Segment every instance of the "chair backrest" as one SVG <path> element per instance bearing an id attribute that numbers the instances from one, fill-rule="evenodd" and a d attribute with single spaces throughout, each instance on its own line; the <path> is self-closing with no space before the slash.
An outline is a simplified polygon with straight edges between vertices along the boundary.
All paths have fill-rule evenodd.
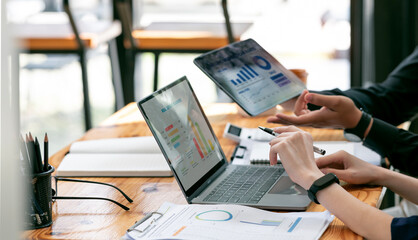
<path id="1" fill-rule="evenodd" d="M 133 31 L 132 25 L 131 8 L 130 4 L 130 0 L 116 0 L 116 5 L 117 13 L 121 22 L 122 26 L 122 34 L 125 41 L 125 44 L 129 44 L 131 46 L 125 46 L 132 49 L 136 47 L 136 43 L 132 36 L 132 29 Z"/>
<path id="2" fill-rule="evenodd" d="M 228 9 L 227 4 L 227 0 L 222 0 L 222 7 L 225 20 L 226 29 L 227 31 L 228 41 L 230 44 L 234 42 L 235 41 L 234 38 L 232 27 L 230 21 Z"/>
<path id="3" fill-rule="evenodd" d="M 85 49 L 85 47 L 83 41 L 81 40 L 79 32 L 70 8 L 69 4 L 69 0 L 63 0 L 63 2 L 64 10 L 67 15 L 68 16 L 71 27 L 72 30 L 75 36 L 76 41 L 78 45 L 78 47 L 80 51 L 84 51 Z"/>
<path id="4" fill-rule="evenodd" d="M 131 5 L 130 2 L 132 0 L 116 0 L 117 13 L 119 17 L 122 24 L 123 31 L 123 35 L 125 42 L 130 44 L 130 48 L 136 47 L 136 42 L 132 35 L 133 28 L 132 27 Z M 225 21 L 226 35 L 227 35 L 228 43 L 232 43 L 235 41 L 231 24 L 227 5 L 227 0 L 222 0 L 221 4 Z"/>

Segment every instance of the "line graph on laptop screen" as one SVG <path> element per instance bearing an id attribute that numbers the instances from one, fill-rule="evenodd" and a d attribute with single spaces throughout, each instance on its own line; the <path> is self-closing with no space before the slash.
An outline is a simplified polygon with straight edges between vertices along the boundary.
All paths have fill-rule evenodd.
<path id="1" fill-rule="evenodd" d="M 213 167 L 222 160 L 222 156 L 214 138 L 210 131 L 202 113 L 193 96 L 187 81 L 183 81 L 178 84 L 162 92 L 149 100 L 142 105 L 156 134 L 157 139 L 163 147 L 184 188 L 187 190 L 198 180 Z"/>

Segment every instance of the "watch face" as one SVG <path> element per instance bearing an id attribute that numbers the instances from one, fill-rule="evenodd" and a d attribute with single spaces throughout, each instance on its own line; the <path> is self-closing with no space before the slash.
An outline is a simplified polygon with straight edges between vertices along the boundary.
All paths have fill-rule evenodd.
<path id="1" fill-rule="evenodd" d="M 361 138 L 356 135 L 351 133 L 346 133 L 348 132 L 344 131 L 344 136 L 348 141 L 355 142 L 361 142 L 362 140 Z"/>
<path id="2" fill-rule="evenodd" d="M 331 174 L 327 174 L 325 175 L 314 182 L 315 185 L 321 187 L 326 184 L 330 182 L 334 182 L 335 180 L 335 175 Z"/>

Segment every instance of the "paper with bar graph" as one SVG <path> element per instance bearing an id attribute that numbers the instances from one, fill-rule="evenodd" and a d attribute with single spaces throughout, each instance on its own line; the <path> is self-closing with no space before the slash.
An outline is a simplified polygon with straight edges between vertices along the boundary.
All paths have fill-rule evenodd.
<path id="1" fill-rule="evenodd" d="M 126 237 L 132 239 L 203 239 L 239 239 L 243 240 L 248 239 L 319 239 L 334 217 L 328 211 L 322 212 L 277 213 L 239 205 L 177 205 L 170 203 L 164 203 L 157 212 L 164 214 L 157 220 L 144 222 L 145 226 L 138 225 L 135 229 L 127 233 Z"/>

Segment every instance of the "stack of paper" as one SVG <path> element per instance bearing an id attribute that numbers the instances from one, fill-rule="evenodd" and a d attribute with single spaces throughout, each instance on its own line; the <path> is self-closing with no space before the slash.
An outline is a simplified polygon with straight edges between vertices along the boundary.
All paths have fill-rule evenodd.
<path id="1" fill-rule="evenodd" d="M 246 240 L 261 239 L 265 240 L 296 239 L 312 240 L 319 239 L 334 218 L 328 211 L 322 212 L 277 213 L 244 206 L 234 205 L 177 205 L 170 203 L 164 203 L 157 212 L 149 218 L 139 221 L 137 225 L 129 229 L 127 233 L 123 239 L 198 239 L 203 240 L 226 239 L 235 239 Z"/>

